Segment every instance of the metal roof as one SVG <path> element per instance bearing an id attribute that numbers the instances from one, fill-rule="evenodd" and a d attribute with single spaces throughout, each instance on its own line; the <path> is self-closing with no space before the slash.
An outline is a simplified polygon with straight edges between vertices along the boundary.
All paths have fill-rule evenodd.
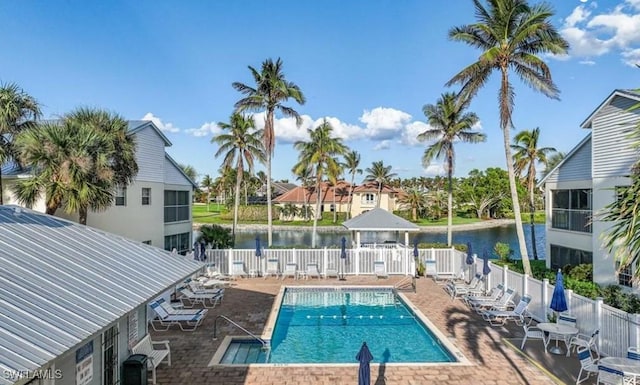
<path id="1" fill-rule="evenodd" d="M 154 247 L 58 218 L 15 206 L 0 206 L 0 309 L 0 371 L 8 370 L 22 373 L 40 368 L 138 307 L 146 303 L 173 285 L 201 268 L 200 263 Z M 7 378 L 0 377 L 0 385 L 12 384 Z"/>
<path id="2" fill-rule="evenodd" d="M 128 120 L 128 131 L 133 134 L 137 133 L 143 129 L 148 126 L 152 127 L 163 140 L 166 146 L 172 146 L 172 144 L 169 140 L 164 134 L 152 121 L 148 120 Z"/>
<path id="3" fill-rule="evenodd" d="M 640 101 L 640 92 L 633 90 L 616 89 L 581 123 L 580 127 L 590 129 L 593 121 L 598 112 L 602 110 L 606 106 L 617 96 L 625 97 L 632 100 Z"/>
<path id="4" fill-rule="evenodd" d="M 350 230 L 369 231 L 420 231 L 420 227 L 413 223 L 381 208 L 376 208 L 363 213 L 343 223 L 343 226 Z"/>
<path id="5" fill-rule="evenodd" d="M 180 166 L 170 155 L 165 152 L 165 158 L 183 175 L 190 183 L 194 189 L 195 189 L 199 188 L 195 181 L 192 180 L 184 171 Z"/>
<path id="6" fill-rule="evenodd" d="M 1 167 L 0 171 L 2 177 L 16 177 L 22 175 L 26 175 L 30 174 L 30 169 L 21 167 L 18 163 L 12 161 L 8 161 L 0 166 Z"/>

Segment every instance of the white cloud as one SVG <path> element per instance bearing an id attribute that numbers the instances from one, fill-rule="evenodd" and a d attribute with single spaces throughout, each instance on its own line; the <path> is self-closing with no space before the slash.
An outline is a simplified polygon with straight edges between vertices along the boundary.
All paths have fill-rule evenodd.
<path id="1" fill-rule="evenodd" d="M 596 62 L 591 60 L 583 60 L 578 62 L 580 63 L 578 64 L 587 65 L 591 66 L 596 64 Z"/>
<path id="2" fill-rule="evenodd" d="M 200 128 L 195 128 L 183 130 L 188 134 L 192 135 L 196 137 L 206 137 L 216 135 L 220 133 L 221 131 L 216 122 L 207 122 L 202 124 Z"/>
<path id="3" fill-rule="evenodd" d="M 445 173 L 445 168 L 443 164 L 433 164 L 433 163 L 423 169 L 424 174 L 428 176 L 433 176 L 444 175 Z"/>
<path id="4" fill-rule="evenodd" d="M 373 148 L 374 151 L 381 150 L 389 149 L 391 146 L 391 140 L 382 140 L 382 141 L 376 144 Z"/>
<path id="5" fill-rule="evenodd" d="M 418 135 L 423 132 L 430 128 L 430 127 L 426 122 L 415 121 L 410 123 L 405 126 L 400 138 L 399 142 L 404 145 L 411 146 L 423 146 L 424 144 L 416 139 Z"/>
<path id="6" fill-rule="evenodd" d="M 623 61 L 626 65 L 633 66 L 640 65 L 640 48 L 636 48 L 638 49 L 629 50 L 622 53 Z"/>
<path id="7" fill-rule="evenodd" d="M 145 116 L 141 119 L 153 122 L 161 131 L 165 132 L 176 133 L 180 131 L 179 127 L 175 127 L 172 123 L 163 123 L 161 119 L 160 118 L 153 115 L 153 113 L 149 112 L 144 115 Z"/>
<path id="8" fill-rule="evenodd" d="M 371 110 L 365 110 L 359 120 L 366 125 L 365 134 L 368 137 L 376 139 L 392 139 L 405 125 L 411 121 L 411 115 L 402 111 L 391 108 L 378 107 Z"/>
<path id="9" fill-rule="evenodd" d="M 564 25 L 559 32 L 570 44 L 569 56 L 589 59 L 580 64 L 592 64 L 591 58 L 611 53 L 617 53 L 621 55 L 624 63 L 629 64 L 629 57 L 635 57 L 635 50 L 640 48 L 640 0 L 626 0 L 613 8 L 595 15 L 596 3 L 592 1 L 590 5 L 591 9 L 587 9 L 585 5 L 576 6 L 570 15 L 564 19 Z M 550 56 L 560 61 L 569 57 Z"/>

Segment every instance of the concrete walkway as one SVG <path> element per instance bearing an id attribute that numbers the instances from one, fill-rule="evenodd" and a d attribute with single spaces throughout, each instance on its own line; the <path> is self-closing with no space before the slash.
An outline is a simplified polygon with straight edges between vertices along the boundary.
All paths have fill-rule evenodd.
<path id="1" fill-rule="evenodd" d="M 417 279 L 417 292 L 405 294 L 434 324 L 458 346 L 473 365 L 452 367 L 436 366 L 395 366 L 371 365 L 372 385 L 395 384 L 467 384 L 490 385 L 574 383 L 580 365 L 575 357 L 566 358 L 545 354 L 539 341 L 528 343 L 524 351 L 560 378 L 555 379 L 537 365 L 526 355 L 513 348 L 513 344 L 519 347 L 523 330 L 518 326 L 500 327 L 491 327 L 476 314 L 472 312 L 459 300 L 451 301 L 442 288 L 430 279 Z M 240 331 L 223 322 L 219 322 L 218 329 L 219 339 L 212 339 L 214 318 L 221 313 L 258 335 L 261 334 L 275 297 L 284 281 L 273 278 L 240 279 L 233 288 L 227 289 L 223 303 L 210 311 L 201 327 L 194 332 L 182 332 L 176 328 L 166 332 L 152 332 L 152 339 L 157 340 L 170 339 L 173 365 L 169 367 L 163 364 L 157 369 L 158 384 L 248 384 L 271 385 L 304 384 L 357 384 L 358 367 L 354 360 L 354 366 L 296 367 L 289 366 L 209 367 L 209 363 L 225 335 L 242 335 Z M 349 277 L 346 281 L 330 280 L 284 280 L 285 285 L 357 285 L 370 284 L 392 285 L 400 279 L 394 277 L 384 280 L 377 280 L 372 277 Z"/>

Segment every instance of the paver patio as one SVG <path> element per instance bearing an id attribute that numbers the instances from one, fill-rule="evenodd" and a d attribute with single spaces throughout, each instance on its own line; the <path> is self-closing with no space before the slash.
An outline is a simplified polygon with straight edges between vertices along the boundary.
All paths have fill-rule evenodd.
<path id="1" fill-rule="evenodd" d="M 154 340 L 163 339 L 171 340 L 172 366 L 161 365 L 157 372 L 158 384 L 222 384 L 226 385 L 245 384 L 275 385 L 300 384 L 357 384 L 358 367 L 354 358 L 354 366 L 298 367 L 286 366 L 208 367 L 210 361 L 226 335 L 242 335 L 241 331 L 222 320 L 218 323 L 218 339 L 213 341 L 213 324 L 217 315 L 225 315 L 257 335 L 261 334 L 275 297 L 282 285 L 394 285 L 400 278 L 377 280 L 373 277 L 359 277 L 349 276 L 346 281 L 330 280 L 282 280 L 256 278 L 240 279 L 235 286 L 226 290 L 222 304 L 210 310 L 203 324 L 194 332 L 181 332 L 177 327 L 165 332 L 151 332 Z M 417 279 L 417 293 L 405 293 L 410 300 L 447 336 L 455 343 L 473 364 L 469 366 L 396 366 L 371 364 L 372 384 L 476 384 L 480 385 L 541 384 L 552 384 L 557 383 L 524 356 L 506 344 L 504 338 L 514 338 L 513 343 L 519 346 L 522 329 L 516 326 L 502 327 L 491 327 L 476 314 L 472 312 L 460 301 L 451 301 L 441 287 L 428 278 Z M 524 350 L 539 355 L 543 365 L 556 365 L 562 369 L 557 375 L 566 382 L 574 381 L 579 368 L 576 357 L 553 357 L 541 355 L 542 343 L 533 340 Z"/>

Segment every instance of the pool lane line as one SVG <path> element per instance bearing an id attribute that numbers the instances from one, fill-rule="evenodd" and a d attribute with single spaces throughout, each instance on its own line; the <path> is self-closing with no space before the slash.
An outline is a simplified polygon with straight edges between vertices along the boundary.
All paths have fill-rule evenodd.
<path id="1" fill-rule="evenodd" d="M 558 385 L 568 385 L 561 380 L 555 375 L 548 370 L 540 363 L 518 348 L 513 344 L 505 338 L 501 340 L 509 347 L 514 350 L 518 353 L 523 356 L 531 363 L 539 369 L 555 383 Z"/>

